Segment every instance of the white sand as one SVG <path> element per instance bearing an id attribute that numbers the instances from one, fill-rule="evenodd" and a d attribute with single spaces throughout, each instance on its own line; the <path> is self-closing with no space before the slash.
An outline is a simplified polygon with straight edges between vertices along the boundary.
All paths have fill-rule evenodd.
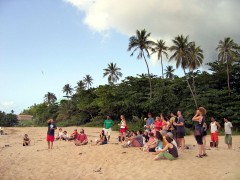
<path id="1" fill-rule="evenodd" d="M 233 150 L 227 150 L 223 136 L 220 137 L 220 144 L 218 149 L 207 150 L 208 157 L 201 159 L 194 157 L 197 153 L 197 149 L 195 148 L 181 152 L 178 160 L 172 161 L 165 160 L 153 161 L 154 156 L 150 153 L 140 151 L 138 148 L 122 148 L 120 144 L 116 144 L 118 132 L 112 132 L 111 140 L 110 144 L 99 146 L 94 146 L 90 144 L 83 146 L 75 146 L 73 142 L 55 141 L 53 150 L 47 150 L 47 146 L 46 137 L 47 127 L 33 127 L 29 128 L 7 128 L 6 131 L 9 134 L 0 136 L 0 179 L 38 179 L 50 179 L 55 180 L 59 179 L 63 180 L 72 179 L 146 179 L 179 179 L 207 179 L 212 180 L 219 179 L 234 180 L 240 179 L 240 136 L 233 136 Z M 102 128 L 84 128 L 89 139 L 94 141 L 98 136 Z M 32 141 L 29 147 L 22 147 L 22 138 L 26 132 Z M 197 147 L 193 136 L 186 136 L 186 144 Z M 63 129 L 70 133 L 77 127 L 68 127 Z M 207 144 L 209 144 L 210 137 L 208 134 L 207 139 Z M 80 126 L 76 128 L 80 131 Z"/>

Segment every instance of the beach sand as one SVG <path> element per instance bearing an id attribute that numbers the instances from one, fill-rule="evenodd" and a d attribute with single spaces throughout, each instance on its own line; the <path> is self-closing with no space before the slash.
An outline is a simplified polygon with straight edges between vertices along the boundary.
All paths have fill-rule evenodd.
<path id="1" fill-rule="evenodd" d="M 0 180 L 11 179 L 43 179 L 60 180 L 75 179 L 85 180 L 92 179 L 164 179 L 172 180 L 176 179 L 180 180 L 185 179 L 201 179 L 220 180 L 224 179 L 229 180 L 235 180 L 240 179 L 240 136 L 233 136 L 233 150 L 228 150 L 224 142 L 224 137 L 220 135 L 220 144 L 218 149 L 211 149 L 207 150 L 208 156 L 201 159 L 194 156 L 197 155 L 196 143 L 193 136 L 189 136 L 185 137 L 186 142 L 191 148 L 180 153 L 179 159 L 174 161 L 164 160 L 153 161 L 154 156 L 151 153 L 143 152 L 138 148 L 122 148 L 120 143 L 117 140 L 118 132 L 112 132 L 110 143 L 106 145 L 97 146 L 90 144 L 83 146 L 75 146 L 73 142 L 59 141 L 54 141 L 54 149 L 50 150 L 47 149 L 46 135 L 47 127 L 8 128 L 4 131 L 9 135 L 0 135 Z M 95 140 L 99 135 L 101 128 L 84 128 L 89 140 Z M 22 147 L 22 138 L 26 132 L 31 140 L 31 145 L 27 147 Z M 62 129 L 68 131 L 69 135 L 76 128 L 80 131 L 80 127 L 68 127 Z M 208 134 L 207 139 L 207 144 L 209 145 L 210 136 Z"/>

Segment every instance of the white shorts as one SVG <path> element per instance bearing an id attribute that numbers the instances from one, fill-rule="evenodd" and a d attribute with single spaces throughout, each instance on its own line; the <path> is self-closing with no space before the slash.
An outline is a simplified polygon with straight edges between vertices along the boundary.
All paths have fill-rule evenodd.
<path id="1" fill-rule="evenodd" d="M 105 135 L 110 136 L 111 132 L 111 128 L 107 129 L 104 129 Z"/>

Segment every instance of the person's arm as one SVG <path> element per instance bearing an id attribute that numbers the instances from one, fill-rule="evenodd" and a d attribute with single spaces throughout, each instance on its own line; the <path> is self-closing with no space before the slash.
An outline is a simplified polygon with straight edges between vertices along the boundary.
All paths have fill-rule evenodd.
<path id="1" fill-rule="evenodd" d="M 217 122 L 216 122 L 217 128 L 218 126 L 217 131 L 219 131 L 221 127 L 221 125 Z"/>
<path id="2" fill-rule="evenodd" d="M 198 114 L 194 114 L 196 115 L 192 118 L 192 121 L 201 122 L 202 120 L 202 116 L 199 116 Z"/>
<path id="3" fill-rule="evenodd" d="M 169 144 L 168 144 L 162 149 L 160 149 L 156 152 L 160 152 L 158 153 L 163 152 L 164 152 L 168 150 L 169 146 Z"/>

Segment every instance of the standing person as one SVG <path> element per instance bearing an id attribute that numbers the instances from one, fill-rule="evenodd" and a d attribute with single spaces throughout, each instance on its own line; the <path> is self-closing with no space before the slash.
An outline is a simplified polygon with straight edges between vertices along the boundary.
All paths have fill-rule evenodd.
<path id="1" fill-rule="evenodd" d="M 177 143 L 180 149 L 183 151 L 185 147 L 185 138 L 184 140 L 185 132 L 185 121 L 182 115 L 182 112 L 180 111 L 177 112 L 178 117 L 177 118 L 177 122 L 174 123 L 175 127 L 176 125 L 177 139 Z"/>
<path id="2" fill-rule="evenodd" d="M 126 126 L 127 128 L 126 120 L 124 116 L 125 115 L 122 115 L 120 116 L 121 122 L 117 125 L 120 126 L 120 129 L 119 142 L 125 141 L 126 135 Z"/>
<path id="3" fill-rule="evenodd" d="M 151 113 L 149 111 L 148 115 L 148 119 L 147 117 L 145 128 L 148 129 L 150 129 L 150 127 L 153 123 L 154 125 L 154 118 L 153 118 Z"/>
<path id="4" fill-rule="evenodd" d="M 54 119 L 50 119 L 46 122 L 48 122 L 48 128 L 47 135 L 48 149 L 52 149 L 53 148 L 54 134 L 54 133 L 57 128 L 53 120 Z"/>
<path id="5" fill-rule="evenodd" d="M 211 117 L 211 121 L 212 121 L 210 124 L 211 139 L 212 143 L 212 147 L 218 147 L 218 133 L 221 127 L 219 123 L 216 121 L 214 117 Z"/>
<path id="6" fill-rule="evenodd" d="M 173 138 L 176 142 L 176 126 L 174 124 L 176 121 L 177 117 L 175 112 L 171 112 L 171 117 L 169 121 L 170 123 L 170 130 L 173 135 Z"/>
<path id="7" fill-rule="evenodd" d="M 228 149 L 232 149 L 232 127 L 233 127 L 231 122 L 229 121 L 228 117 L 225 117 L 224 120 L 225 124 L 224 122 L 225 137 L 225 142 L 228 146 Z"/>
<path id="8" fill-rule="evenodd" d="M 198 146 L 198 151 L 199 149 L 198 155 L 195 157 L 202 158 L 203 156 L 207 156 L 207 154 L 205 152 L 205 148 L 203 144 L 203 136 L 202 129 L 203 125 L 205 122 L 206 109 L 202 107 L 199 107 L 197 111 L 196 112 L 196 113 L 192 119 L 192 121 L 194 121 L 198 123 L 195 126 L 195 138 L 197 142 Z"/>
<path id="9" fill-rule="evenodd" d="M 160 131 L 162 127 L 162 121 L 160 117 L 158 115 L 155 120 L 154 126 L 156 130 L 156 131 Z"/>
<path id="10" fill-rule="evenodd" d="M 112 128 L 113 124 L 113 122 L 111 118 L 109 117 L 111 116 L 107 116 L 107 118 L 104 122 L 104 127 L 105 135 L 107 136 L 107 140 L 109 143 Z"/>

